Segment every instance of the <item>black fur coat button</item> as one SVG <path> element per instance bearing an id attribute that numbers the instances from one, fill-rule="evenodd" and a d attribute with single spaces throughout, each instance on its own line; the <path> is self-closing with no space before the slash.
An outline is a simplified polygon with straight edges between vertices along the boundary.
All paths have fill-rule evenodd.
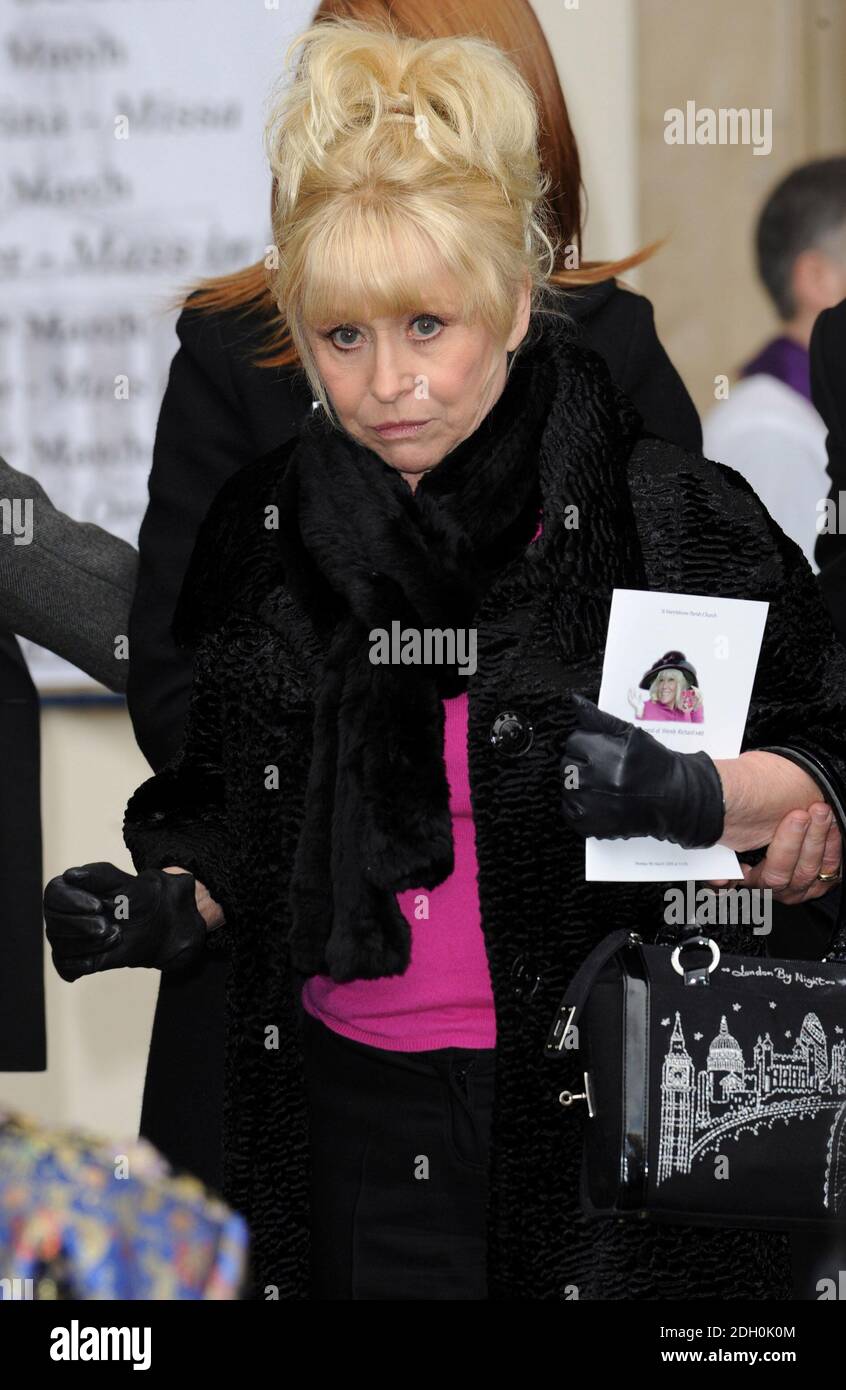
<path id="1" fill-rule="evenodd" d="M 532 745 L 534 736 L 533 728 L 530 722 L 521 718 L 516 712 L 505 712 L 498 715 L 491 726 L 490 742 L 497 752 L 510 756 L 520 756 L 526 753 Z"/>

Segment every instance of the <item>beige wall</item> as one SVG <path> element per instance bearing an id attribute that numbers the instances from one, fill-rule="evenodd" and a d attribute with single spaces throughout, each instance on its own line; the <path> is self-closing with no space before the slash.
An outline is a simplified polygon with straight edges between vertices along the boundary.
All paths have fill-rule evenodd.
<path id="1" fill-rule="evenodd" d="M 554 56 L 579 149 L 588 207 L 584 252 L 587 259 L 616 259 L 632 252 L 638 241 L 637 180 L 638 176 L 637 135 L 636 0 L 580 0 L 577 10 L 568 8 L 565 0 L 535 0 L 534 8 L 543 27 Z"/>
<path id="2" fill-rule="evenodd" d="M 718 374 L 732 375 L 736 368 L 777 325 L 770 305 L 756 278 L 752 240 L 756 215 L 768 191 L 792 166 L 812 158 L 846 150 L 846 0 L 709 0 L 707 6 L 681 0 L 639 0 L 637 7 L 637 78 L 639 121 L 639 206 L 641 234 L 645 242 L 664 235 L 669 243 L 641 270 L 639 286 L 652 300 L 661 337 L 702 413 L 713 405 L 713 379 Z M 683 108 L 690 99 L 700 108 L 772 108 L 773 146 L 770 155 L 754 155 L 750 146 L 667 145 L 664 141 L 664 111 Z"/>

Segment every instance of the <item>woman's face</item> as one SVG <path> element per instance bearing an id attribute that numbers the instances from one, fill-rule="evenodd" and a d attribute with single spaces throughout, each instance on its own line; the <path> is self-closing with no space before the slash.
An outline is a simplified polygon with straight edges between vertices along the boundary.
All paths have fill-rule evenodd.
<path id="1" fill-rule="evenodd" d="M 486 328 L 461 322 L 459 304 L 435 284 L 428 303 L 407 317 L 307 325 L 306 334 L 321 378 L 341 425 L 349 434 L 399 471 L 414 492 L 421 475 L 432 468 L 476 429 L 501 394 L 506 381 L 507 353 L 517 347 L 528 329 L 530 301 L 528 278 L 507 343 L 499 346 Z"/>
<path id="2" fill-rule="evenodd" d="M 672 704 L 675 698 L 677 681 L 675 677 L 667 676 L 660 676 L 657 684 L 658 701 L 663 704 L 668 705 Z"/>

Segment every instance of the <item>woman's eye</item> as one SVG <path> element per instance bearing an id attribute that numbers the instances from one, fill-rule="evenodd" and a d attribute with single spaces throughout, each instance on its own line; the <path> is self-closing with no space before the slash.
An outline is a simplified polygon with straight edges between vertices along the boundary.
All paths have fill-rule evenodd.
<path id="1" fill-rule="evenodd" d="M 359 331 L 351 325 L 342 325 L 330 332 L 328 336 L 335 346 L 342 349 L 352 346 L 349 342 L 343 344 L 336 341 L 336 335 L 341 334 L 346 334 L 357 335 Z"/>
<path id="2" fill-rule="evenodd" d="M 439 336 L 439 329 L 444 326 L 443 321 L 436 316 L 429 314 L 420 314 L 411 322 L 417 324 L 422 323 L 428 325 L 435 326 L 436 332 L 428 332 L 423 335 L 426 338 L 431 338 Z"/>

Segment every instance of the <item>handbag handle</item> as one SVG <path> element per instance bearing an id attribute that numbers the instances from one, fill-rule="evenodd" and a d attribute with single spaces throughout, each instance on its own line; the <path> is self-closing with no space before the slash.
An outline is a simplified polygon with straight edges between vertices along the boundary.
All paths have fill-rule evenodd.
<path id="1" fill-rule="evenodd" d="M 596 979 L 602 969 L 610 959 L 626 946 L 641 945 L 642 939 L 638 933 L 629 929 L 617 929 L 601 941 L 597 945 L 583 961 L 567 987 L 549 1030 L 544 1050 L 547 1055 L 556 1055 L 564 1052 L 568 1035 L 576 1025 Z"/>

